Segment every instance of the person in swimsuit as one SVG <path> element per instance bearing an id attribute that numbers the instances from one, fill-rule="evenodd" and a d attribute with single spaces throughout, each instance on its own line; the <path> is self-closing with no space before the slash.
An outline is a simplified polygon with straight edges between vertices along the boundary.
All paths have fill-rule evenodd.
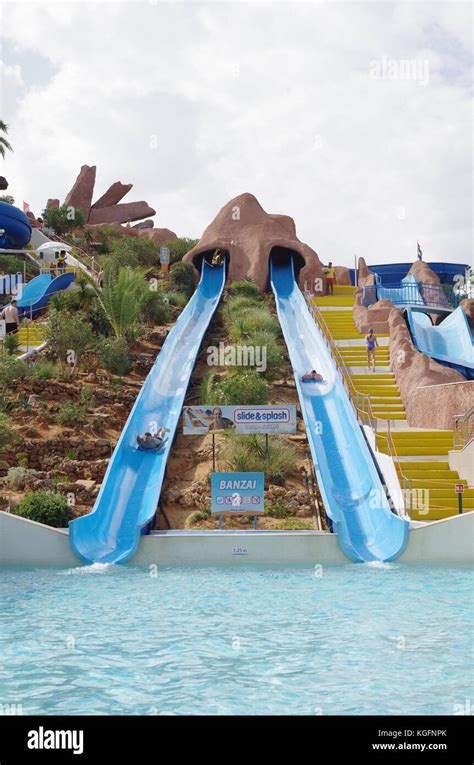
<path id="1" fill-rule="evenodd" d="M 152 433 L 146 431 L 144 435 L 138 435 L 137 438 L 138 449 L 143 450 L 147 450 L 158 451 L 163 444 L 165 436 L 166 430 L 165 428 L 159 428 L 156 432 Z"/>
<path id="2" fill-rule="evenodd" d="M 222 265 L 224 257 L 224 256 L 223 252 L 221 248 L 217 248 L 214 253 L 212 258 L 211 265 L 214 266 L 218 266 Z"/>
<path id="3" fill-rule="evenodd" d="M 375 349 L 378 344 L 377 339 L 373 331 L 373 329 L 369 329 L 369 331 L 365 338 L 366 342 L 367 349 L 368 365 L 369 371 L 372 367 L 374 373 L 376 370 L 376 360 Z"/>
<path id="4" fill-rule="evenodd" d="M 326 282 L 328 287 L 328 295 L 333 295 L 333 286 L 336 282 L 336 273 L 331 261 L 329 262 L 328 267 L 324 269 L 324 274 L 326 278 Z"/>
<path id="5" fill-rule="evenodd" d="M 312 381 L 323 381 L 323 379 L 322 375 L 316 372 L 316 370 L 312 370 L 311 372 L 303 374 L 302 378 L 301 378 L 303 382 Z"/>

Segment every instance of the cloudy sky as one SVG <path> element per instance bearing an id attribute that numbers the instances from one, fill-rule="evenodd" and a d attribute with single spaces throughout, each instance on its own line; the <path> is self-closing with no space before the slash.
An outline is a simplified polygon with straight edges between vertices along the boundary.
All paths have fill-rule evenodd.
<path id="1" fill-rule="evenodd" d="M 316 249 L 322 259 L 351 266 L 355 252 L 370 263 L 414 260 L 418 238 L 428 260 L 472 261 L 472 5 L 466 2 L 269 2 L 160 2 L 0 2 L 2 41 L 0 118 L 7 122 L 14 151 L 0 166 L 18 203 L 27 200 L 38 215 L 49 197 L 64 198 L 82 164 L 97 164 L 97 196 L 116 180 L 135 184 L 128 200 L 146 199 L 157 211 L 156 225 L 170 228 L 182 236 L 197 237 L 228 199 L 245 191 L 254 193 L 267 211 L 294 217 L 299 237 Z"/>

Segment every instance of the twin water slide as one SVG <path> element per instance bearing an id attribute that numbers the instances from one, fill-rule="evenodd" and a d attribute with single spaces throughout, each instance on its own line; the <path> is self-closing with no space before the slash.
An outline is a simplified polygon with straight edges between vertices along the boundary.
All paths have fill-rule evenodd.
<path id="1" fill-rule="evenodd" d="M 4 202 L 0 202 L 0 249 L 20 249 L 26 246 L 30 241 L 32 229 L 29 219 L 19 208 Z"/>
<path id="2" fill-rule="evenodd" d="M 271 284 L 275 295 L 278 313 L 294 374 L 319 487 L 328 514 L 338 535 L 340 545 L 345 554 L 354 562 L 387 561 L 395 559 L 402 553 L 407 542 L 409 523 L 392 513 L 375 463 L 333 360 L 320 331 L 310 314 L 303 296 L 295 282 L 292 260 L 283 265 L 271 262 Z M 325 378 L 323 383 L 302 383 L 302 375 L 315 368 Z"/>
<path id="3" fill-rule="evenodd" d="M 459 306 L 438 325 L 433 325 L 431 317 L 426 313 L 408 308 L 406 313 L 413 341 L 417 349 L 421 352 L 444 364 L 452 367 L 470 379 L 474 379 L 474 347 L 473 338 L 470 327 L 463 309 Z"/>
<path id="4" fill-rule="evenodd" d="M 74 520 L 70 525 L 70 542 L 75 553 L 86 562 L 123 563 L 132 557 L 138 546 L 142 529 L 154 518 L 165 474 L 166 466 L 186 393 L 203 338 L 219 302 L 225 282 L 225 267 L 212 267 L 203 261 L 201 278 L 197 289 L 170 332 L 136 400 L 110 461 L 93 510 L 90 514 Z M 164 445 L 159 452 L 137 450 L 136 435 L 164 426 L 168 431 Z"/>

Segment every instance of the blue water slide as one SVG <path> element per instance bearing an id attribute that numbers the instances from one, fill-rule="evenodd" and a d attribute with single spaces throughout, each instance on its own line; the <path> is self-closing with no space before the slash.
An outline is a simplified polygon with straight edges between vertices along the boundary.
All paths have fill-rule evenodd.
<path id="1" fill-rule="evenodd" d="M 408 308 L 406 312 L 413 341 L 417 349 L 438 361 L 459 371 L 470 379 L 474 379 L 474 347 L 472 333 L 464 311 L 462 307 L 458 307 L 437 325 L 433 325 L 432 319 L 428 314 Z"/>
<path id="2" fill-rule="evenodd" d="M 391 512 L 386 494 L 370 451 L 337 369 L 320 331 L 310 314 L 303 296 L 295 282 L 292 262 L 282 265 L 271 263 L 271 281 L 276 300 L 278 314 L 293 370 L 318 483 L 327 513 L 331 519 L 343 552 L 354 562 L 387 561 L 397 558 L 405 548 L 408 536 L 408 522 Z M 301 382 L 302 374 L 315 368 L 323 377 L 324 382 Z"/>
<path id="3" fill-rule="evenodd" d="M 19 208 L 4 202 L 0 202 L 0 249 L 20 249 L 26 246 L 30 241 L 32 229 L 29 219 Z"/>
<path id="4" fill-rule="evenodd" d="M 162 348 L 140 391 L 111 458 L 92 513 L 70 522 L 70 542 L 75 553 L 85 562 L 124 563 L 132 557 L 138 546 L 142 529 L 152 520 L 156 511 L 164 478 L 167 461 L 190 379 L 203 338 L 218 304 L 225 282 L 224 266 L 212 267 L 203 261 L 201 279 L 197 289 L 168 335 Z M 136 436 L 157 427 L 168 428 L 167 439 L 159 452 L 140 451 L 136 447 Z"/>
<path id="5" fill-rule="evenodd" d="M 402 279 L 399 286 L 395 287 L 383 287 L 379 275 L 376 275 L 377 295 L 377 300 L 385 299 L 390 301 L 395 305 L 424 305 L 425 303 L 421 293 L 415 275 L 406 276 Z"/>
<path id="6" fill-rule="evenodd" d="M 17 304 L 19 315 L 28 317 L 47 305 L 52 295 L 57 292 L 65 289 L 74 281 L 75 277 L 74 272 L 66 272 L 53 278 L 51 274 L 40 274 L 22 286 L 21 297 L 18 298 Z"/>

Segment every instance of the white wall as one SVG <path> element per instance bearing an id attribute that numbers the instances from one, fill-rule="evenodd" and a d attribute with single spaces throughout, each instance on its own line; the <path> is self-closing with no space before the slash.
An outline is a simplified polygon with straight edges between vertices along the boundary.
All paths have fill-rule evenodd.
<path id="1" fill-rule="evenodd" d="M 337 535 L 321 532 L 256 533 L 248 532 L 229 533 L 216 531 L 212 533 L 188 532 L 166 532 L 142 537 L 139 551 L 133 560 L 133 564 L 208 564 L 237 565 L 261 563 L 269 565 L 310 563 L 347 564 L 348 560 L 339 549 Z M 0 565 L 54 565 L 70 567 L 81 564 L 70 549 L 67 531 L 55 529 L 0 511 Z M 473 562 L 474 512 L 464 514 L 410 529 L 407 548 L 398 560 L 403 563 L 464 564 Z"/>
<path id="2" fill-rule="evenodd" d="M 461 450 L 452 450 L 448 452 L 448 461 L 450 469 L 455 470 L 458 472 L 461 479 L 465 479 L 470 487 L 474 487 L 474 439 L 473 439 Z"/>

